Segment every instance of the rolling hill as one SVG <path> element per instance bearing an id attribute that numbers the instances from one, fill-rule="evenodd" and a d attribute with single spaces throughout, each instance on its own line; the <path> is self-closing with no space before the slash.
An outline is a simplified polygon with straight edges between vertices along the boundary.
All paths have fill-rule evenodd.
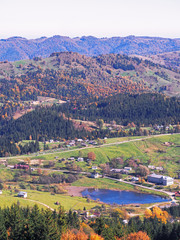
<path id="1" fill-rule="evenodd" d="M 117 53 L 124 54 L 151 55 L 155 55 L 159 53 L 178 51 L 180 50 L 180 39 L 174 39 L 155 37 L 138 37 L 132 36 L 122 37 L 102 38 L 98 38 L 91 36 L 85 36 L 81 37 L 71 38 L 64 36 L 59 36 L 58 35 L 51 37 L 43 37 L 36 39 L 28 39 L 20 37 L 13 37 L 6 39 L 0 39 L 0 61 L 8 60 L 9 61 L 14 61 L 22 59 L 31 59 L 34 57 L 48 57 L 51 53 L 56 52 L 72 51 L 89 56 L 97 56 L 102 54 Z"/>
<path id="2" fill-rule="evenodd" d="M 180 96 L 180 73 L 162 65 L 153 63 L 153 62 L 135 57 L 129 57 L 126 55 L 114 54 L 110 54 L 93 57 L 89 57 L 71 52 L 64 52 L 60 53 L 54 53 L 50 55 L 50 57 L 44 59 L 37 57 L 32 60 L 24 60 L 13 62 L 4 61 L 0 63 L 0 89 L 1 93 L 0 98 L 1 102 L 7 100 L 20 101 L 36 99 L 38 95 L 53 97 L 60 99 L 77 99 L 81 98 L 107 96 L 114 94 L 123 93 L 160 92 L 170 96 Z"/>

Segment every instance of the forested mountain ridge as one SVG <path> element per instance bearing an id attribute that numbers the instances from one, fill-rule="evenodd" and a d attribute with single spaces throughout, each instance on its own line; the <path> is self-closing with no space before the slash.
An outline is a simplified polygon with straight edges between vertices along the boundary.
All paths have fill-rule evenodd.
<path id="1" fill-rule="evenodd" d="M 0 97 L 1 101 L 8 100 L 29 100 L 36 99 L 38 95 L 54 97 L 60 99 L 77 99 L 81 97 L 103 96 L 107 96 L 118 93 L 137 93 L 155 91 L 164 93 L 171 96 L 179 96 L 180 90 L 180 73 L 174 70 L 147 60 L 143 60 L 136 57 L 128 57 L 127 55 L 113 54 L 103 55 L 96 57 L 89 57 L 72 52 L 54 53 L 48 58 L 35 58 L 32 60 L 25 60 L 12 63 L 6 61 L 0 63 L 0 89 L 1 93 Z"/>
<path id="2" fill-rule="evenodd" d="M 128 123 L 133 122 L 140 125 L 142 124 L 146 126 L 153 124 L 164 124 L 162 125 L 171 124 L 177 124 L 180 120 L 180 100 L 174 97 L 173 98 L 169 98 L 164 95 L 160 94 L 152 93 L 143 93 L 141 94 L 119 94 L 105 98 L 99 98 L 99 100 L 92 100 L 84 102 L 78 101 L 74 102 L 70 102 L 57 107 L 53 106 L 57 109 L 55 110 L 61 111 L 67 115 L 73 118 L 84 120 L 96 121 L 96 119 L 102 119 L 106 122 L 116 121 L 117 124 L 127 125 Z"/>
<path id="3" fill-rule="evenodd" d="M 31 59 L 34 57 L 48 57 L 51 53 L 55 52 L 70 51 L 76 52 L 90 56 L 97 56 L 103 54 L 115 53 L 126 54 L 149 55 L 167 52 L 178 51 L 180 50 L 180 39 L 174 39 L 155 37 L 140 37 L 132 36 L 122 37 L 102 38 L 98 38 L 91 36 L 87 36 L 72 38 L 64 36 L 59 36 L 58 35 L 51 37 L 43 37 L 36 39 L 28 39 L 20 37 L 13 37 L 6 39 L 0 39 L 0 60 L 2 61 L 6 60 L 10 61 L 14 61 L 22 59 Z"/>

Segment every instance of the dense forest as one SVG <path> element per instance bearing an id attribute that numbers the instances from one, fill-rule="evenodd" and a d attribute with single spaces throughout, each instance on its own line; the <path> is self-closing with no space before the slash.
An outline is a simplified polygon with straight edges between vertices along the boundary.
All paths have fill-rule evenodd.
<path id="1" fill-rule="evenodd" d="M 114 120 L 118 124 L 126 125 L 131 122 L 133 122 L 136 124 L 144 124 L 146 127 L 150 124 L 164 124 L 162 125 L 171 124 L 177 124 L 180 120 L 180 101 L 174 97 L 173 98 L 169 98 L 161 94 L 149 93 L 144 94 L 120 94 L 112 96 L 106 98 L 94 99 L 90 101 L 84 101 L 70 102 L 61 106 L 57 107 L 59 111 L 61 111 L 74 118 L 78 118 L 84 120 L 90 120 L 94 121 L 99 118 L 102 118 L 104 121 L 109 122 Z"/>
<path id="2" fill-rule="evenodd" d="M 24 139 L 31 140 L 31 139 L 36 140 L 40 140 L 42 141 L 47 139 L 45 138 L 51 139 L 49 138 L 61 139 L 66 138 L 64 139 L 86 136 L 86 132 L 82 130 L 80 131 L 76 130 L 73 125 L 72 121 L 66 118 L 60 113 L 51 108 L 37 108 L 36 110 L 26 114 L 20 118 L 16 120 L 13 119 L 7 122 L 0 130 L 0 136 L 6 136 L 6 138 L 13 141 L 18 142 Z"/>
<path id="3" fill-rule="evenodd" d="M 129 240 L 133 239 L 146 240 L 179 240 L 180 236 L 180 226 L 179 222 L 172 223 L 163 221 L 160 216 L 156 217 L 145 218 L 142 220 L 138 217 L 131 218 L 126 226 L 121 216 L 122 211 L 113 211 L 110 218 L 105 218 L 102 216 L 98 218 L 90 220 L 85 220 L 81 222 L 76 212 L 70 210 L 67 214 L 61 206 L 58 212 L 49 209 L 43 210 L 38 208 L 36 205 L 31 209 L 29 207 L 23 208 L 18 204 L 0 210 L 0 239 L 3 240 L 56 240 L 71 240 L 69 239 L 78 240 Z M 162 210 L 156 209 L 158 211 L 164 213 Z"/>

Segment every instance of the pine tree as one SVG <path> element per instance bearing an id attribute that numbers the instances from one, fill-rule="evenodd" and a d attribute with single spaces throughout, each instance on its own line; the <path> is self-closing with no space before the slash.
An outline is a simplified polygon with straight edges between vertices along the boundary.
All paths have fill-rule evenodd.
<path id="1" fill-rule="evenodd" d="M 1 209 L 0 210 L 0 239 L 3 240 L 7 240 L 7 234 L 5 224 L 3 215 Z"/>
<path id="2" fill-rule="evenodd" d="M 45 210 L 45 215 L 44 213 L 45 218 L 46 230 L 46 239 L 49 240 L 57 240 L 59 237 L 58 229 L 56 220 L 53 217 L 53 213 L 50 209 L 46 209 L 48 210 Z"/>

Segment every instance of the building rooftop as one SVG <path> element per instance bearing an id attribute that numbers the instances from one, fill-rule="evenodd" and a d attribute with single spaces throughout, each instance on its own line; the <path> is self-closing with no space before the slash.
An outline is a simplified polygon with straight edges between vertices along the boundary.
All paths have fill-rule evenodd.
<path id="1" fill-rule="evenodd" d="M 162 178 L 164 176 L 162 175 L 158 175 L 154 173 L 150 175 L 147 176 L 149 177 Z"/>

